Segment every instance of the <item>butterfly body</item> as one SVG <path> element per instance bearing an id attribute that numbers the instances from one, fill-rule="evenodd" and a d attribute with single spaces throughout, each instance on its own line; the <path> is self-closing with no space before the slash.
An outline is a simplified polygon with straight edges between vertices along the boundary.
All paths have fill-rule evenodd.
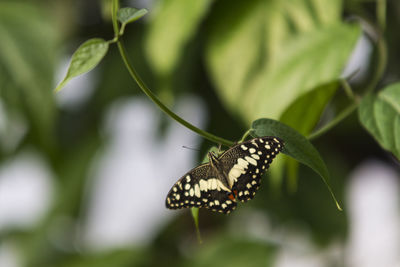
<path id="1" fill-rule="evenodd" d="M 259 187 L 262 176 L 268 168 L 270 164 L 275 157 L 283 148 L 283 141 L 276 137 L 259 137 L 236 145 L 227 150 L 219 156 L 211 152 L 208 154 L 209 162 L 201 165 L 191 170 L 175 183 L 168 194 L 166 200 L 166 207 L 170 209 L 177 209 L 191 207 L 200 207 L 224 213 L 229 213 L 237 207 L 236 199 L 243 202 L 252 199 Z"/>

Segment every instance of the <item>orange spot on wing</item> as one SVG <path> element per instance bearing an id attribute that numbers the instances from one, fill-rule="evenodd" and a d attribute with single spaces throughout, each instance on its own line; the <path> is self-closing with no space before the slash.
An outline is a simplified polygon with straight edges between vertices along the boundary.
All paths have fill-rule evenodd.
<path id="1" fill-rule="evenodd" d="M 237 192 L 238 194 L 237 190 L 233 190 L 234 195 L 237 196 Z"/>
<path id="2" fill-rule="evenodd" d="M 228 196 L 229 198 L 230 199 L 233 201 L 235 200 L 235 196 L 232 194 L 231 194 Z"/>

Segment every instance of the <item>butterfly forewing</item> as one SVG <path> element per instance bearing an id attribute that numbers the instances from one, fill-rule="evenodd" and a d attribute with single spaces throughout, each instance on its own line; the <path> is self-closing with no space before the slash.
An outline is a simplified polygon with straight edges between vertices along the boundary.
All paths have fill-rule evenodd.
<path id="1" fill-rule="evenodd" d="M 262 175 L 263 175 L 276 155 L 283 149 L 283 142 L 275 137 L 263 137 L 261 138 L 256 138 L 239 144 L 226 151 L 220 158 L 221 164 L 224 167 L 227 174 L 231 190 L 237 194 L 237 198 L 241 201 L 246 201 L 253 198 L 260 185 Z"/>
<path id="2" fill-rule="evenodd" d="M 236 208 L 236 201 L 229 197 L 232 193 L 228 186 L 220 179 L 214 169 L 212 169 L 209 163 L 194 168 L 177 181 L 168 194 L 166 201 L 166 207 L 172 209 L 177 209 L 191 207 L 202 207 L 221 212 L 228 213 Z"/>

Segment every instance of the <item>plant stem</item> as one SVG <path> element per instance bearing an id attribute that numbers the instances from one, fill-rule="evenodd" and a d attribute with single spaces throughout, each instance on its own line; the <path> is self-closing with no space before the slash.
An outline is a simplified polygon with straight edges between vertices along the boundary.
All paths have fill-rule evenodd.
<path id="1" fill-rule="evenodd" d="M 382 33 L 385 31 L 386 25 L 386 0 L 377 0 L 376 13 L 379 27 Z"/>
<path id="2" fill-rule="evenodd" d="M 376 87 L 381 79 L 386 68 L 387 62 L 387 49 L 385 40 L 384 39 L 382 35 L 379 40 L 377 42 L 377 46 L 378 60 L 376 70 L 373 74 L 372 80 L 365 91 L 365 94 L 371 93 Z"/>
<path id="3" fill-rule="evenodd" d="M 354 94 L 352 89 L 347 80 L 346 79 L 342 79 L 341 82 L 343 88 L 345 92 L 350 99 L 354 101 L 355 99 L 355 94 Z"/>
<path id="4" fill-rule="evenodd" d="M 319 137 L 324 134 L 339 123 L 346 118 L 355 111 L 358 107 L 358 102 L 354 102 L 345 109 L 338 115 L 336 117 L 321 128 L 308 136 L 308 140 L 312 140 Z"/>
<path id="5" fill-rule="evenodd" d="M 248 136 L 249 136 L 252 130 L 251 127 L 250 129 L 246 131 L 239 142 L 240 143 L 244 142 L 247 137 Z"/>
<path id="6" fill-rule="evenodd" d="M 118 35 L 119 31 L 119 27 L 116 16 L 118 8 L 118 0 L 113 0 L 113 4 L 112 17 L 114 31 L 115 35 L 118 39 L 117 43 L 119 51 L 124 63 L 130 74 L 140 88 L 159 108 L 169 116 L 175 120 L 189 129 L 193 131 L 207 139 L 216 143 L 222 144 L 226 146 L 232 146 L 233 142 L 214 135 L 200 129 L 183 119 L 173 112 L 159 100 L 157 96 L 149 89 L 136 71 L 129 61 L 125 47 L 122 42 Z"/>

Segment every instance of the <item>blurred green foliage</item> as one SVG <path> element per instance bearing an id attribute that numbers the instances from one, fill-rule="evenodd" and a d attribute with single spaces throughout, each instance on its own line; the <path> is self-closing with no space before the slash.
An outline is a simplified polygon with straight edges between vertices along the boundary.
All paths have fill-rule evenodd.
<path id="1" fill-rule="evenodd" d="M 200 210 L 200 228 L 203 233 L 204 244 L 198 246 L 190 213 L 182 213 L 165 225 L 150 244 L 101 253 L 82 251 L 73 246 L 78 241 L 74 228 L 85 212 L 84 188 L 92 160 L 107 142 L 99 132 L 107 108 L 117 99 L 142 94 L 129 76 L 115 47 L 111 47 L 99 66 L 95 91 L 85 103 L 72 109 L 57 107 L 53 90 L 56 86 L 55 73 L 64 53 L 72 54 L 81 43 L 95 36 L 109 41 L 114 37 L 109 14 L 110 1 L 86 1 L 68 0 L 60 1 L 2 0 L 0 4 L 0 111 L 4 120 L 0 130 L 0 161 L 4 162 L 27 148 L 32 148 L 45 158 L 54 173 L 57 195 L 47 214 L 35 227 L 23 231 L 12 227 L 0 233 L 0 243 L 14 244 L 21 254 L 21 261 L 27 266 L 245 266 L 272 266 L 280 247 L 268 236 L 246 235 L 240 224 L 240 218 L 252 219 L 245 211 L 226 217 Z M 361 34 L 361 20 L 377 24 L 375 3 L 370 1 L 310 0 L 198 1 L 174 0 L 157 0 L 145 19 L 127 26 L 123 38 L 136 68 L 148 85 L 170 106 L 174 106 L 174 100 L 183 94 L 194 94 L 206 103 L 209 116 L 207 130 L 226 139 L 237 140 L 256 118 L 267 117 L 281 120 L 306 136 L 352 102 L 340 88 L 340 76 Z M 318 176 L 308 169 L 286 161 L 277 163 L 271 179 L 275 184 L 265 183 L 254 200 L 246 204 L 246 209 L 259 211 L 270 219 L 272 231 L 286 225 L 297 225 L 298 229 L 307 231 L 316 244 L 323 246 L 346 238 L 348 223 L 345 211 L 338 213 Z M 343 196 L 348 183 L 347 177 L 358 163 L 371 156 L 390 161 L 390 157 L 361 127 L 357 117 L 355 112 L 336 128 L 314 141 L 329 169 L 333 189 L 347 206 Z M 399 97 L 398 84 L 362 101 L 361 121 L 382 146 L 398 157 L 399 110 L 397 102 L 386 101 L 385 95 L 390 92 L 392 100 Z M 388 1 L 385 37 L 389 56 L 386 70 L 377 88 L 382 88 L 400 78 L 399 45 L 400 1 Z M 61 249 L 48 238 L 50 229 L 59 229 L 68 249 Z M 362 95 L 371 80 L 367 74 L 352 84 L 355 93 Z M 373 73 L 379 56 L 375 46 L 368 74 Z M 299 177 L 291 188 L 287 175 Z M 69 218 L 71 225 L 60 224 L 60 218 Z M 285 164 L 292 164 L 292 174 L 285 172 Z M 204 140 L 202 152 L 212 144 Z M 385 124 L 385 116 L 389 111 L 392 116 Z M 352 15 L 357 15 L 359 20 L 348 20 Z M 394 130 L 393 136 L 383 135 Z"/>

